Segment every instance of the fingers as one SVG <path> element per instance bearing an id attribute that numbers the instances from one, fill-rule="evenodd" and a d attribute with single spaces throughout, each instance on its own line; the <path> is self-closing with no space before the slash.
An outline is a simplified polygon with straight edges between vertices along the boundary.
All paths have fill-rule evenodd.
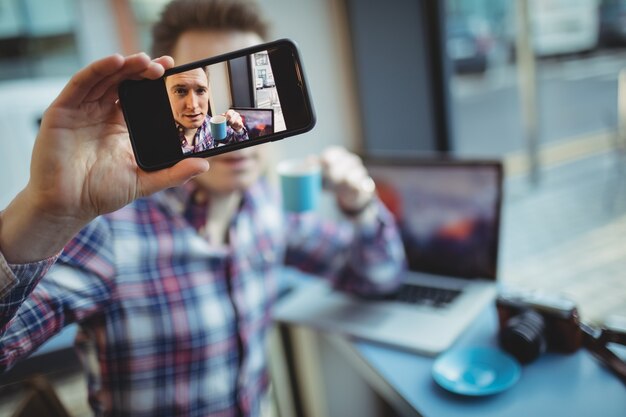
<path id="1" fill-rule="evenodd" d="M 239 113 L 231 109 L 225 113 L 225 117 L 227 118 L 227 123 L 236 131 L 240 131 L 243 127 L 243 121 Z"/>
<path id="2" fill-rule="evenodd" d="M 147 69 L 140 74 L 140 78 L 155 79 L 161 77 L 164 73 L 164 71 L 173 67 L 174 65 L 174 59 L 168 56 L 164 56 L 159 58 L 154 59 Z M 105 102 L 113 103 L 118 99 L 118 84 L 114 84 L 109 86 L 108 90 L 102 94 L 101 99 Z M 100 94 L 99 90 L 98 92 L 93 94 Z"/>
<path id="3" fill-rule="evenodd" d="M 342 208 L 352 211 L 360 209 L 365 206 L 372 200 L 375 190 L 375 184 L 369 175 L 360 158 L 356 155 L 340 147 L 333 147 L 326 150 L 320 158 L 326 182 L 331 190 L 336 194 L 339 203 Z"/>
<path id="4" fill-rule="evenodd" d="M 78 107 L 84 103 L 104 98 L 111 99 L 110 91 L 117 89 L 117 85 L 124 79 L 155 78 L 162 76 L 166 68 L 171 68 L 173 61 L 170 57 L 162 57 L 152 62 L 144 52 L 126 57 L 115 55 L 96 61 L 77 73 L 70 81 L 54 103 L 66 107 Z"/>
<path id="5" fill-rule="evenodd" d="M 160 72 L 161 76 L 163 72 L 162 66 L 153 62 L 145 53 L 139 53 L 125 58 L 125 62 L 122 68 L 118 71 L 105 78 L 92 89 L 84 99 L 84 102 L 90 102 L 100 100 L 112 88 L 116 89 L 120 82 L 126 79 L 132 79 L 147 78 L 143 74 L 153 75 Z M 158 78 L 158 76 L 153 78 Z"/>
<path id="6" fill-rule="evenodd" d="M 241 117 L 238 112 L 235 111 L 231 109 L 229 109 L 224 115 L 229 123 L 230 122 L 233 120 L 240 119 L 241 119 Z"/>
<path id="7" fill-rule="evenodd" d="M 125 60 L 121 55 L 116 54 L 94 62 L 74 75 L 62 91 L 54 103 L 63 106 L 70 106 L 76 103 L 81 103 L 94 87 L 103 79 L 113 74 L 118 71 L 123 67 Z"/>
<path id="8" fill-rule="evenodd" d="M 172 68 L 174 65 L 174 59 L 168 56 L 164 56 L 159 58 L 154 59 L 149 65 L 147 69 L 140 74 L 141 78 L 155 79 L 160 77 L 164 75 L 165 70 Z"/>
<path id="9" fill-rule="evenodd" d="M 354 154 L 349 152 L 343 148 L 337 147 L 331 147 L 323 152 L 320 159 L 326 181 L 332 186 L 338 186 L 342 184 L 355 181 L 355 178 L 367 177 L 367 173 L 359 157 Z"/>
<path id="10" fill-rule="evenodd" d="M 163 66 L 165 70 L 167 70 L 175 66 L 174 59 L 171 57 L 166 55 L 161 57 L 153 59 L 154 62 Z"/>
<path id="11" fill-rule="evenodd" d="M 209 167 L 208 160 L 201 158 L 188 158 L 169 168 L 153 172 L 147 172 L 141 171 L 139 177 L 139 197 L 143 197 L 164 189 L 182 185 L 194 177 L 208 171 Z"/>

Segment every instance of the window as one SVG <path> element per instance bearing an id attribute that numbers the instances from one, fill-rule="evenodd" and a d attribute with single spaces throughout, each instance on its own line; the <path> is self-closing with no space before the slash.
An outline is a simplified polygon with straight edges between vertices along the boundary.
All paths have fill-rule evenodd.
<path id="1" fill-rule="evenodd" d="M 76 29 L 76 6 L 73 0 L 3 0 L 0 4 L 0 79 L 10 79 L 70 75 L 80 67 L 75 33 Z"/>

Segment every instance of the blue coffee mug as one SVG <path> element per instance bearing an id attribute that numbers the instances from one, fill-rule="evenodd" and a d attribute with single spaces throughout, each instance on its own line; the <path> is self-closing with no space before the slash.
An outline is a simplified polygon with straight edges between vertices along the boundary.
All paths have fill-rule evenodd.
<path id="1" fill-rule="evenodd" d="M 217 115 L 210 118 L 210 128 L 211 134 L 214 140 L 219 141 L 226 139 L 227 135 L 227 120 L 225 116 Z"/>
<path id="2" fill-rule="evenodd" d="M 288 212 L 299 213 L 315 210 L 319 205 L 322 188 L 322 179 L 321 170 L 318 164 L 311 163 L 305 160 L 290 160 L 279 163 L 277 169 L 280 179 L 283 209 Z"/>

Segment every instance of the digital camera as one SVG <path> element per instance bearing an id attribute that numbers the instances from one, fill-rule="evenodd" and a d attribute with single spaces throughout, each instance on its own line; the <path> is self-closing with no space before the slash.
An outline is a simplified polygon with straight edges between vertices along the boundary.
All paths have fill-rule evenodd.
<path id="1" fill-rule="evenodd" d="M 496 300 L 496 305 L 499 323 L 499 341 L 502 348 L 513 355 L 522 363 L 528 363 L 535 359 L 543 352 L 547 350 L 568 353 L 574 352 L 582 346 L 583 338 L 578 311 L 573 301 L 557 296 L 535 292 L 511 292 L 500 293 Z"/>

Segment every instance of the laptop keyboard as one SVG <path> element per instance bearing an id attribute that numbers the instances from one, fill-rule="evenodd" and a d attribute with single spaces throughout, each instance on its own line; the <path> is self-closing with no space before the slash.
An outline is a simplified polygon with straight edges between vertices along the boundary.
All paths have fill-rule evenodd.
<path id="1" fill-rule="evenodd" d="M 461 292 L 457 290 L 438 288 L 412 284 L 403 284 L 398 291 L 393 297 L 394 300 L 407 303 L 437 307 L 444 307 L 452 302 Z"/>

